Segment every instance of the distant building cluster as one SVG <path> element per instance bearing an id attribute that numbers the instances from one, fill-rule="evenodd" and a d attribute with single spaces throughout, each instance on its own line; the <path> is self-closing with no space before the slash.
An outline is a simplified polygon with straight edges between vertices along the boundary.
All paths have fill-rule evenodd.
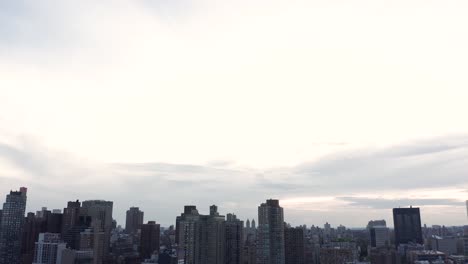
<path id="1" fill-rule="evenodd" d="M 388 228 L 386 220 L 370 220 L 365 228 L 351 229 L 341 225 L 335 228 L 326 222 L 323 227 L 302 225 L 294 227 L 285 222 L 285 216 L 279 200 L 269 199 L 259 205 L 257 222 L 253 219 L 242 220 L 232 213 L 221 215 L 216 205 L 209 206 L 209 214 L 201 214 L 195 205 L 186 205 L 180 215 L 175 218 L 175 225 L 162 227 L 155 221 L 144 221 L 144 212 L 137 207 L 128 208 L 124 229 L 118 225 L 113 217 L 113 202 L 100 200 L 70 201 L 63 210 L 49 210 L 45 207 L 35 213 L 25 213 L 28 189 L 23 187 L 18 191 L 12 191 L 7 195 L 0 214 L 0 264 L 198 264 L 403 264 L 468 264 L 468 226 L 450 227 L 434 225 L 430 227 L 422 225 L 420 210 L 415 207 L 393 209 L 393 228 Z"/>

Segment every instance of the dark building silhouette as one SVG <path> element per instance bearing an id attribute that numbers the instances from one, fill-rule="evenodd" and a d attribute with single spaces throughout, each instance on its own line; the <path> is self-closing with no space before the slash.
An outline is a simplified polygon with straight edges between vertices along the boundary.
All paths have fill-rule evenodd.
<path id="1" fill-rule="evenodd" d="M 210 208 L 210 215 L 201 215 L 199 224 L 200 251 L 200 260 L 199 264 L 211 264 L 224 263 L 225 251 L 225 217 L 219 214 L 217 210 L 217 206 L 213 205 Z"/>
<path id="2" fill-rule="evenodd" d="M 149 259 L 153 253 L 159 254 L 160 242 L 160 225 L 153 221 L 149 221 L 148 223 L 141 226 L 140 255 L 142 259 Z"/>
<path id="3" fill-rule="evenodd" d="M 284 233 L 285 247 L 285 264 L 305 264 L 305 256 L 304 245 L 305 247 L 304 230 L 299 227 L 293 228 L 289 227 L 285 227 Z"/>
<path id="4" fill-rule="evenodd" d="M 21 255 L 22 263 L 32 263 L 34 255 L 35 242 L 38 240 L 39 233 L 43 232 L 44 226 L 42 219 L 37 218 L 34 213 L 30 212 L 26 216 L 22 231 Z"/>
<path id="5" fill-rule="evenodd" d="M 49 233 L 58 233 L 60 234 L 62 230 L 62 222 L 63 214 L 61 213 L 53 212 L 49 214 L 48 215 L 46 219 L 46 232 Z"/>
<path id="6" fill-rule="evenodd" d="M 91 222 L 92 220 L 90 216 L 79 216 L 77 222 L 70 228 L 67 231 L 62 237 L 67 246 L 68 247 L 72 249 L 80 249 L 80 242 L 81 236 L 80 238 L 81 232 L 82 232 L 91 227 Z"/>
<path id="7" fill-rule="evenodd" d="M 393 215 L 395 235 L 395 244 L 398 248 L 398 245 L 403 244 L 411 243 L 423 244 L 422 231 L 420 215 L 420 211 L 419 208 L 393 208 Z"/>
<path id="8" fill-rule="evenodd" d="M 140 229 L 144 219 L 144 212 L 140 211 L 138 207 L 131 207 L 126 213 L 126 220 L 125 231 L 130 234 L 135 234 Z"/>
<path id="9" fill-rule="evenodd" d="M 256 253 L 257 260 L 257 264 L 285 264 L 284 222 L 283 208 L 279 206 L 279 200 L 270 199 L 263 203 L 258 208 L 258 226 L 257 255 Z"/>
<path id="10" fill-rule="evenodd" d="M 227 219 L 225 229 L 225 264 L 240 264 L 242 255 L 243 235 L 243 221 L 237 219 L 236 215 L 232 214 L 227 214 Z"/>
<path id="11" fill-rule="evenodd" d="M 83 216 L 80 219 L 80 214 L 81 202 L 78 200 L 75 201 L 70 201 L 67 203 L 67 207 L 63 210 L 61 230 L 62 238 L 69 248 L 74 249 L 78 249 L 79 243 L 79 233 L 89 227 L 91 223 L 91 219 Z"/>
<path id="12" fill-rule="evenodd" d="M 25 218 L 25 212 L 27 196 L 27 188 L 21 186 L 20 191 L 12 191 L 6 196 L 6 200 L 3 205 L 0 232 L 0 264 L 19 264 L 21 261 L 21 250 L 22 230 Z"/>
<path id="13" fill-rule="evenodd" d="M 249 239 L 247 239 L 244 244 L 242 250 L 242 264 L 256 264 L 256 247 L 255 240 Z"/>
<path id="14" fill-rule="evenodd" d="M 217 211 L 217 207 L 214 205 L 210 207 L 210 215 L 200 215 L 194 206 L 184 206 L 184 213 L 177 217 L 176 221 L 178 241 L 178 256 L 179 260 L 183 260 L 186 264 L 211 264 L 224 263 L 225 249 L 225 217 L 220 215 Z"/>

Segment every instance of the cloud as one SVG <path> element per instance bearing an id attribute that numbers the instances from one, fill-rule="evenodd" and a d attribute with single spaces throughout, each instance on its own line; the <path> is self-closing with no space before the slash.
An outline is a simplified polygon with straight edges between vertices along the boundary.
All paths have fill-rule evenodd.
<path id="1" fill-rule="evenodd" d="M 378 149 L 358 149 L 328 156 L 313 162 L 301 164 L 294 169 L 296 176 L 310 183 L 312 182 L 321 183 L 338 191 L 346 191 L 351 185 L 355 191 L 372 189 L 376 191 L 382 190 L 453 186 L 454 185 L 466 185 L 468 153 L 467 136 L 456 136 L 452 137 L 443 137 Z"/>
<path id="2" fill-rule="evenodd" d="M 390 209 L 398 207 L 407 207 L 412 206 L 416 207 L 433 206 L 463 206 L 464 202 L 458 200 L 452 199 L 386 199 L 358 197 L 338 197 L 338 199 L 348 202 L 350 202 L 350 206 L 361 208 L 386 209 Z"/>
<path id="3" fill-rule="evenodd" d="M 251 218 L 256 215 L 256 206 L 268 198 L 278 198 L 284 201 L 284 205 L 290 215 L 286 215 L 286 221 L 299 224 L 306 219 L 320 220 L 320 216 L 326 217 L 328 221 L 358 226 L 375 216 L 387 216 L 393 207 L 412 205 L 430 208 L 442 205 L 441 211 L 462 207 L 466 194 L 466 164 L 467 150 L 463 143 L 458 148 L 456 142 L 463 142 L 465 137 L 447 137 L 379 149 L 357 150 L 353 152 L 340 153 L 298 166 L 260 170 L 235 166 L 231 163 L 228 167 L 185 164 L 156 163 L 98 163 L 85 160 L 46 148 L 36 140 L 18 140 L 17 144 L 0 143 L 0 160 L 7 161 L 9 167 L 0 162 L 0 167 L 7 169 L 13 167 L 21 171 L 25 177 L 17 179 L 6 177 L 7 173 L 0 174 L 1 190 L 4 193 L 20 184 L 28 186 L 30 190 L 29 210 L 35 210 L 43 206 L 62 208 L 68 200 L 83 199 L 107 199 L 115 201 L 115 216 L 121 223 L 126 208 L 137 204 L 146 211 L 145 215 L 169 225 L 185 204 L 197 204 L 202 212 L 211 204 L 225 205 L 221 212 L 233 212 L 242 217 Z M 426 210 L 425 220 L 440 221 L 437 213 Z M 454 215 L 450 223 L 460 223 L 464 210 L 460 210 L 460 215 Z M 443 145 L 450 141 L 453 147 L 434 150 L 431 146 Z M 356 219 L 343 219 L 345 213 L 352 215 L 358 212 Z M 427 149 L 423 155 L 407 155 L 408 152 L 421 153 L 420 149 Z"/>

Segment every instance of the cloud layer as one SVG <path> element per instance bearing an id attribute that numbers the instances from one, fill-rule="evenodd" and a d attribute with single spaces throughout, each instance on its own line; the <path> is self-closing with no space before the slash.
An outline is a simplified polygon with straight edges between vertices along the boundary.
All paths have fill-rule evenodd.
<path id="1" fill-rule="evenodd" d="M 115 201 L 115 217 L 122 224 L 125 209 L 134 205 L 139 206 L 145 211 L 147 219 L 154 219 L 166 225 L 171 225 L 186 203 L 198 205 L 203 213 L 210 204 L 218 204 L 222 213 L 233 212 L 244 218 L 256 217 L 256 208 L 264 199 L 279 198 L 286 209 L 286 220 L 295 224 L 321 224 L 326 221 L 336 224 L 345 224 L 349 226 L 365 226 L 366 222 L 374 218 L 385 218 L 391 223 L 391 208 L 410 205 L 422 207 L 423 221 L 429 224 L 464 224 L 465 218 L 464 200 L 467 196 L 467 165 L 468 149 L 465 136 L 440 138 L 379 149 L 357 150 L 328 156 L 318 160 L 296 166 L 261 170 L 236 166 L 226 162 L 217 162 L 207 165 L 152 163 L 100 163 L 79 159 L 71 155 L 50 150 L 33 140 L 19 140 L 18 146 L 5 143 L 0 144 L 1 192 L 24 185 L 30 187 L 28 210 L 35 210 L 43 206 L 62 208 L 68 200 L 83 199 L 106 199 Z"/>

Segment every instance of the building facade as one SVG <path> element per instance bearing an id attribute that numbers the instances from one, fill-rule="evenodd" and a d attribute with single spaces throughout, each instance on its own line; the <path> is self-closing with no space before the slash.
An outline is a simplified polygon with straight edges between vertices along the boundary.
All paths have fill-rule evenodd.
<path id="1" fill-rule="evenodd" d="M 225 231 L 225 264 L 241 264 L 242 251 L 243 239 L 243 221 L 237 219 L 236 215 L 232 214 L 227 214 L 226 224 Z"/>
<path id="2" fill-rule="evenodd" d="M 143 259 L 149 259 L 153 253 L 159 254 L 160 242 L 160 225 L 153 221 L 149 221 L 148 223 L 141 226 L 140 247 L 140 257 Z"/>
<path id="3" fill-rule="evenodd" d="M 257 258 L 257 264 L 285 264 L 284 224 L 283 208 L 279 204 L 279 200 L 270 199 L 263 203 L 258 208 L 257 252 L 256 256 Z"/>
<path id="4" fill-rule="evenodd" d="M 142 211 L 137 207 L 131 207 L 126 213 L 126 218 L 125 231 L 130 234 L 136 234 L 143 224 L 144 218 L 144 212 Z"/>
<path id="5" fill-rule="evenodd" d="M 305 264 L 305 246 L 304 229 L 297 227 L 296 228 L 290 227 L 285 227 L 284 233 L 285 247 L 285 264 Z"/>
<path id="6" fill-rule="evenodd" d="M 66 249 L 66 244 L 61 241 L 60 234 L 56 233 L 40 233 L 37 242 L 35 243 L 35 247 L 33 264 L 51 264 L 62 263 L 62 254 L 64 249 Z"/>
<path id="7" fill-rule="evenodd" d="M 91 222 L 98 222 L 100 230 L 99 231 L 104 233 L 103 249 L 103 253 L 104 257 L 108 256 L 110 245 L 110 238 L 112 229 L 113 221 L 112 215 L 113 209 L 113 201 L 93 200 L 83 201 L 80 211 L 80 215 L 87 216 L 91 217 Z"/>
<path id="8" fill-rule="evenodd" d="M 389 233 L 389 229 L 385 226 L 374 226 L 369 229 L 370 237 L 371 247 L 375 248 L 388 246 L 390 243 Z"/>
<path id="9" fill-rule="evenodd" d="M 7 195 L 5 203 L 3 205 L 0 229 L 0 264 L 19 264 L 21 260 L 21 247 L 22 231 L 25 218 L 25 212 L 27 196 L 27 189 L 21 186 L 20 191 L 12 191 Z"/>
<path id="10" fill-rule="evenodd" d="M 394 208 L 393 211 L 394 228 L 395 234 L 395 244 L 397 248 L 401 244 L 414 243 L 419 244 L 423 244 L 422 230 L 421 223 L 420 212 L 419 208 Z"/>

